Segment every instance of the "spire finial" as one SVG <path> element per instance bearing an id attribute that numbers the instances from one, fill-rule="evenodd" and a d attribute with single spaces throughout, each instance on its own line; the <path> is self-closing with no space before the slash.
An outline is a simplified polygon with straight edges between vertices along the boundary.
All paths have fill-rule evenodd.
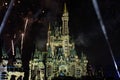
<path id="1" fill-rule="evenodd" d="M 49 23 L 48 29 L 50 32 L 50 21 Z"/>
<path id="2" fill-rule="evenodd" d="M 67 13 L 67 7 L 65 2 L 64 5 L 64 13 Z"/>

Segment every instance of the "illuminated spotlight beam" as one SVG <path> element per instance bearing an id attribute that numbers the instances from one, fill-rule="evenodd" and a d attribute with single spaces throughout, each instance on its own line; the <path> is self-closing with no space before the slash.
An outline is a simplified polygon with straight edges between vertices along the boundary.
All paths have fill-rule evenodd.
<path id="1" fill-rule="evenodd" d="M 5 25 L 9 15 L 12 9 L 13 5 L 13 4 L 15 0 L 11 0 L 11 1 L 5 15 L 2 22 L 0 26 L 0 34 L 1 34 L 3 29 Z"/>
<path id="2" fill-rule="evenodd" d="M 114 66 L 116 70 L 118 76 L 120 79 L 120 75 L 117 64 L 114 57 L 112 49 L 110 43 L 108 39 L 107 33 L 105 27 L 105 26 L 102 19 L 99 8 L 96 0 L 92 0 L 92 1 L 95 11 L 97 15 L 97 17 L 101 26 L 101 28 L 107 43 L 110 51 L 111 56 L 113 60 Z"/>
<path id="3" fill-rule="evenodd" d="M 40 8 L 33 17 L 34 20 L 36 18 L 41 14 L 42 10 Z"/>

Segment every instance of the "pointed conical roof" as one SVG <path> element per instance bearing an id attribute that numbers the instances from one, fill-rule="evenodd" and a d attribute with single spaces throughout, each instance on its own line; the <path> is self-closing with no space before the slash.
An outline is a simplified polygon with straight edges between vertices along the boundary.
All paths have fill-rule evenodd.
<path id="1" fill-rule="evenodd" d="M 51 25 L 50 27 L 50 21 L 49 24 L 48 28 L 49 32 L 50 30 Z"/>
<path id="2" fill-rule="evenodd" d="M 67 9 L 66 3 L 64 3 L 64 13 L 67 13 L 68 12 Z"/>

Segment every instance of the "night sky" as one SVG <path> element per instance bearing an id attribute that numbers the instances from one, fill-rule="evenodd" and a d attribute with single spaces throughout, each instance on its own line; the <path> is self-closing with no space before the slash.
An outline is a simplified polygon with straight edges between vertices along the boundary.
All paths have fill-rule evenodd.
<path id="1" fill-rule="evenodd" d="M 3 48 L 4 46 L 7 51 L 9 49 L 11 45 L 10 41 L 14 38 L 14 34 L 17 34 L 18 36 L 15 40 L 19 39 L 18 40 L 16 44 L 16 45 L 20 46 L 20 42 L 19 38 L 20 34 L 24 31 L 25 18 L 27 17 L 32 20 L 30 21 L 26 31 L 23 48 L 23 55 L 22 55 L 25 65 L 27 64 L 30 58 L 30 54 L 34 51 L 35 46 L 40 50 L 44 50 L 45 52 L 45 47 L 47 36 L 48 24 L 49 22 L 54 23 L 54 21 L 58 21 L 61 25 L 61 17 L 63 9 L 63 4 L 65 0 L 16 0 L 10 15 L 4 28 L 1 37 L 1 42 L 3 42 L 2 46 Z M 101 27 L 97 18 L 97 16 L 93 7 L 92 0 L 66 0 L 66 1 L 69 13 L 69 24 L 70 36 L 72 36 L 76 44 L 76 49 L 78 53 L 79 56 L 81 52 L 84 52 L 86 55 L 88 59 L 90 64 L 95 65 L 99 65 L 109 70 L 110 67 L 114 69 L 113 67 L 113 63 L 112 58 L 109 51 L 108 46 L 105 39 L 101 29 Z M 120 1 L 114 0 L 97 0 L 103 20 L 108 36 L 114 55 L 117 63 L 120 68 L 120 54 L 119 56 L 120 50 L 120 37 L 119 39 L 120 31 L 120 4 L 119 6 Z M 7 5 L 5 6 L 1 6 L 1 3 L 0 5 L 0 22 L 2 22 L 2 20 L 7 8 L 6 9 Z M 39 16 L 35 17 L 34 19 L 34 15 L 40 10 Z M 4 1 L 7 1 L 9 4 L 9 1 L 5 0 Z M 10 52 L 7 54 L 11 54 Z M 3 0 L 0 0 L 2 1 L 0 3 L 3 1 Z M 27 58 L 25 57 L 28 56 Z"/>

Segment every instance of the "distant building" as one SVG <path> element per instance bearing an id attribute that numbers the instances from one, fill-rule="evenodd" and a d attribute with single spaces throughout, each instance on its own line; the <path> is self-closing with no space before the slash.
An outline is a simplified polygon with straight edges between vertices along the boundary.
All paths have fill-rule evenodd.
<path id="1" fill-rule="evenodd" d="M 75 43 L 71 40 L 70 40 L 68 24 L 69 19 L 68 14 L 67 8 L 65 3 L 64 10 L 62 17 L 62 26 L 60 27 L 55 27 L 54 31 L 49 24 L 48 36 L 46 45 L 47 51 L 46 53 L 42 52 L 41 52 L 36 49 L 33 58 L 31 60 L 29 65 L 30 69 L 30 73 L 29 80 L 44 80 L 46 76 L 47 80 L 50 80 L 55 77 L 62 76 L 69 76 L 79 78 L 82 76 L 86 76 L 87 74 L 87 65 L 88 61 L 83 53 L 81 53 L 81 57 L 79 60 L 77 53 L 75 49 Z"/>
<path id="2" fill-rule="evenodd" d="M 22 66 L 22 62 L 21 57 L 19 50 L 19 49 L 17 46 L 15 49 L 16 53 L 14 57 L 15 59 L 16 60 L 12 62 L 12 65 L 7 64 L 9 63 L 9 59 L 6 52 L 4 51 L 6 50 L 2 50 L 2 62 L 0 64 L 0 80 L 23 80 L 24 74 Z"/>

